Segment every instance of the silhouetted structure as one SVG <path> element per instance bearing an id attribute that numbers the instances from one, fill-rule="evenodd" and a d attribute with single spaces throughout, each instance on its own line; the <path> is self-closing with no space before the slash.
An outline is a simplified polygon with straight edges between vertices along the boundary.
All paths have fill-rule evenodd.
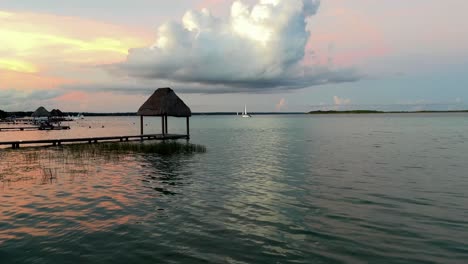
<path id="1" fill-rule="evenodd" d="M 161 116 L 162 122 L 162 134 L 164 135 L 168 134 L 168 116 L 177 117 L 186 117 L 187 135 L 187 139 L 190 134 L 189 119 L 192 114 L 190 109 L 176 94 L 171 88 L 158 88 L 154 93 L 140 108 L 136 114 L 140 116 L 141 128 L 141 134 L 144 135 L 143 125 L 144 127 L 143 118 L 145 116 Z"/>
<path id="2" fill-rule="evenodd" d="M 36 118 L 45 117 L 49 117 L 51 116 L 50 112 L 48 112 L 45 108 L 41 106 L 42 107 L 39 107 L 34 113 L 33 111 L 32 117 Z"/>
<path id="3" fill-rule="evenodd" d="M 53 109 L 50 113 L 51 116 L 54 117 L 62 117 L 66 115 L 61 111 L 62 110 L 57 109 Z"/>

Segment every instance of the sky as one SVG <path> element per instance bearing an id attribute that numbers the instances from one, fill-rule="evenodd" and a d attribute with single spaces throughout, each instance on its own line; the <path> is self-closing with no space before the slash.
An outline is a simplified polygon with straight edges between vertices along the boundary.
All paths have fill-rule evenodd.
<path id="1" fill-rule="evenodd" d="M 468 23 L 464 12 L 468 9 L 468 1 L 462 0 L 183 0 L 174 1 L 153 0 L 0 0 L 0 109 L 10 111 L 24 111 L 33 110 L 42 105 L 49 109 L 58 108 L 64 111 L 89 112 L 134 112 L 159 87 L 171 87 L 196 112 L 228 111 L 241 112 L 246 104 L 250 111 L 285 112 L 302 112 L 316 110 L 374 109 L 381 110 L 453 110 L 468 109 Z"/>

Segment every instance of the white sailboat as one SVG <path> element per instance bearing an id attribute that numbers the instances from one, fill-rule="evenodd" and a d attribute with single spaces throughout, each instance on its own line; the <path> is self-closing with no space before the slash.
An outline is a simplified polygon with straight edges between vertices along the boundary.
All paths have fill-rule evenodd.
<path id="1" fill-rule="evenodd" d="M 249 118 L 252 116 L 247 113 L 247 108 L 245 104 L 245 108 L 242 116 L 244 118 Z"/>

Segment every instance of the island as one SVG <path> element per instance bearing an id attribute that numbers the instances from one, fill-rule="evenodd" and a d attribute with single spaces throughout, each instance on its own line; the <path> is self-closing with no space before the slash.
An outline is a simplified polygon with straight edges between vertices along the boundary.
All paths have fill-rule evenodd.
<path id="1" fill-rule="evenodd" d="M 468 110 L 452 110 L 440 111 L 434 110 L 412 111 L 389 111 L 367 110 L 329 110 L 325 111 L 321 110 L 316 110 L 318 111 L 311 111 L 307 113 L 310 114 L 390 114 L 395 113 L 399 114 L 420 113 L 468 113 Z"/>

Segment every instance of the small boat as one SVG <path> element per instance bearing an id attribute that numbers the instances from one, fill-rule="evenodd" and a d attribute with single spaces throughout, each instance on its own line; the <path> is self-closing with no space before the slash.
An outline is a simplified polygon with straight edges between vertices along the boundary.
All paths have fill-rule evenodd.
<path id="1" fill-rule="evenodd" d="M 245 104 L 245 108 L 244 111 L 242 115 L 243 118 L 251 118 L 251 114 L 250 116 L 247 112 L 247 108 Z"/>
<path id="2" fill-rule="evenodd" d="M 66 130 L 71 128 L 68 126 L 64 126 L 60 125 L 60 123 L 56 125 L 54 125 L 51 123 L 47 121 L 45 122 L 41 122 L 39 125 L 38 130 Z"/>
<path id="3" fill-rule="evenodd" d="M 66 121 L 76 121 L 81 119 L 82 121 L 85 118 L 83 114 L 80 113 L 75 116 L 70 116 L 70 115 L 66 117 Z"/>

